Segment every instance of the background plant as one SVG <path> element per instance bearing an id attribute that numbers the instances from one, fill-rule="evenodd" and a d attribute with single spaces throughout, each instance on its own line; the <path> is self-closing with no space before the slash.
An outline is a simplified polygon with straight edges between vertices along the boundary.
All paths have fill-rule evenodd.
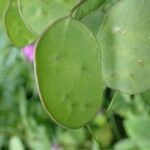
<path id="1" fill-rule="evenodd" d="M 97 143 L 92 138 L 90 133 L 86 127 L 74 131 L 63 129 L 53 123 L 43 109 L 39 100 L 38 93 L 36 88 L 33 68 L 32 59 L 26 51 L 33 52 L 33 46 L 23 47 L 35 42 L 49 24 L 49 15 L 45 15 L 49 8 L 50 7 L 45 7 L 44 2 L 36 1 L 14 0 L 10 1 L 6 0 L 0 0 L 0 70 L 0 145 L 0 149 L 32 149 L 46 150 L 49 149 L 73 149 L 90 150 L 103 149 L 126 150 L 149 150 L 150 144 L 149 145 L 150 135 L 149 129 L 150 127 L 150 120 L 149 113 L 150 109 L 149 90 L 141 91 L 139 92 L 126 94 L 126 92 L 121 92 L 117 90 L 111 89 L 106 86 L 103 91 L 103 103 L 100 107 L 100 111 L 90 124 L 90 130 L 97 142 Z M 73 17 L 85 24 L 93 33 L 96 37 L 104 17 L 111 8 L 117 5 L 118 1 L 116 0 L 108 0 L 88 1 L 88 0 L 83 3 L 73 1 L 69 3 L 69 8 L 64 5 L 64 9 L 61 14 L 61 16 L 55 16 L 52 22 L 69 14 L 73 15 Z M 44 12 L 42 15 L 34 13 L 37 8 L 44 8 Z M 121 32 L 119 28 L 114 28 L 114 31 Z M 143 6 L 147 1 L 142 0 Z M 36 29 L 37 19 L 39 24 Z M 22 4 L 27 7 L 22 8 Z M 149 38 L 147 34 L 145 38 Z M 146 17 L 145 20 L 149 20 Z M 29 59 L 29 62 L 25 59 Z M 27 12 L 32 12 L 28 14 Z"/>

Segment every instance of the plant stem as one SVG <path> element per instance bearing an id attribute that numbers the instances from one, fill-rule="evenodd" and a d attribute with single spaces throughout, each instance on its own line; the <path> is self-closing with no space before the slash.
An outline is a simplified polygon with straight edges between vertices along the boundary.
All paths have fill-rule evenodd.
<path id="1" fill-rule="evenodd" d="M 95 141 L 96 141 L 99 146 L 99 149 L 102 150 L 102 147 L 100 142 L 96 137 L 91 127 L 89 126 L 91 125 L 88 125 L 86 126 L 93 137 Z"/>
<path id="2" fill-rule="evenodd" d="M 72 8 L 70 12 L 69 16 L 72 16 L 75 11 L 87 0 L 83 0 L 81 1 Z"/>

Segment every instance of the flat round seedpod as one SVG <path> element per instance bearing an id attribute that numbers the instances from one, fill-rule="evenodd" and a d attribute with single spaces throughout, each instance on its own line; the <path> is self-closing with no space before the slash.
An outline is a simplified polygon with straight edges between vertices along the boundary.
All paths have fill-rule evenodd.
<path id="1" fill-rule="evenodd" d="M 19 2 L 20 11 L 23 18 L 26 23 L 31 30 L 38 35 L 42 33 L 49 25 L 58 19 L 63 17 L 69 14 L 69 11 L 80 1 L 78 0 L 18 0 Z"/>
<path id="2" fill-rule="evenodd" d="M 102 53 L 102 68 L 103 76 L 104 80 L 108 87 L 119 90 L 125 92 L 129 94 L 133 94 L 138 93 L 144 91 L 150 87 L 150 15 L 150 0 L 122 0 L 114 5 L 106 16 L 100 30 L 97 38 L 99 42 Z"/>
<path id="3" fill-rule="evenodd" d="M 21 47 L 31 43 L 34 41 L 36 36 L 27 28 L 20 15 L 18 6 L 17 1 L 18 0 L 11 0 L 7 11 L 5 17 L 5 25 L 7 33 L 9 38 L 13 43 L 15 45 Z"/>
<path id="4" fill-rule="evenodd" d="M 98 111 L 102 100 L 102 84 L 101 73 L 100 52 L 98 43 L 92 33 L 81 23 L 71 18 L 62 19 L 53 24 L 43 35 L 39 41 L 36 48 L 35 57 L 35 69 L 40 96 L 43 104 L 46 110 L 54 121 L 60 125 L 64 127 L 74 129 L 79 128 L 90 122 L 94 117 Z"/>
<path id="5" fill-rule="evenodd" d="M 0 0 L 0 21 L 1 23 L 3 19 L 7 8 L 9 4 L 9 0 Z"/>

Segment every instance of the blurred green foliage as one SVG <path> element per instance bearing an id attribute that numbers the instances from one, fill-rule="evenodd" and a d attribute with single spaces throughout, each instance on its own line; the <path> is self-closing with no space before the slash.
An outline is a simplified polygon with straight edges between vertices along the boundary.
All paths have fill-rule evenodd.
<path id="1" fill-rule="evenodd" d="M 13 46 L 7 38 L 4 27 L 1 20 L 3 19 L 3 13 L 0 11 L 0 150 L 97 150 L 101 149 L 108 150 L 149 150 L 150 148 L 150 94 L 149 90 L 139 95 L 129 95 L 105 88 L 103 107 L 100 110 L 96 117 L 90 125 L 91 134 L 86 127 L 78 130 L 66 130 L 59 127 L 54 124 L 44 110 L 39 99 L 35 83 L 33 65 L 26 60 L 21 50 Z M 93 134 L 97 142 L 92 138 L 91 133 Z M 5 0 L 1 0 L 4 7 Z M 86 17 L 83 23 L 87 19 Z M 2 7 L 1 3 L 0 7 Z M 92 12 L 92 14 L 96 12 Z"/>
<path id="2" fill-rule="evenodd" d="M 22 150 L 26 149 L 33 150 L 45 150 L 54 149 L 57 144 L 59 150 L 79 150 L 77 149 L 85 150 L 96 149 L 97 145 L 93 139 L 90 133 L 86 128 L 79 129 L 74 131 L 70 130 L 66 130 L 59 127 L 52 123 L 49 117 L 44 110 L 40 102 L 35 84 L 33 65 L 26 60 L 23 54 L 22 50 L 15 47 L 10 43 L 6 35 L 2 23 L 0 26 L 0 42 L 2 43 L 0 49 L 0 149 L 5 150 L 5 149 L 16 150 Z M 102 136 L 102 142 L 107 148 L 110 144 L 112 139 L 112 133 L 108 124 L 105 116 L 98 115 L 95 121 L 93 130 L 94 130 L 98 136 L 98 133 L 107 134 Z M 100 130 L 100 125 L 102 127 Z"/>

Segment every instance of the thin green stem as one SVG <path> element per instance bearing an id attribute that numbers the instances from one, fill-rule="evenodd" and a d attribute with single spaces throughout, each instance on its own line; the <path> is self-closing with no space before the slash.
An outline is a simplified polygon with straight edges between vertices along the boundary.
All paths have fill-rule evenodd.
<path id="1" fill-rule="evenodd" d="M 72 8 L 69 14 L 69 16 L 72 16 L 77 9 L 86 1 L 88 0 L 83 0 L 81 1 Z"/>
<path id="2" fill-rule="evenodd" d="M 99 145 L 99 149 L 103 150 L 102 149 L 102 147 L 100 142 L 96 137 L 91 127 L 89 126 L 91 125 L 88 125 L 86 126 L 89 131 L 91 134 L 93 138 L 97 143 Z"/>

